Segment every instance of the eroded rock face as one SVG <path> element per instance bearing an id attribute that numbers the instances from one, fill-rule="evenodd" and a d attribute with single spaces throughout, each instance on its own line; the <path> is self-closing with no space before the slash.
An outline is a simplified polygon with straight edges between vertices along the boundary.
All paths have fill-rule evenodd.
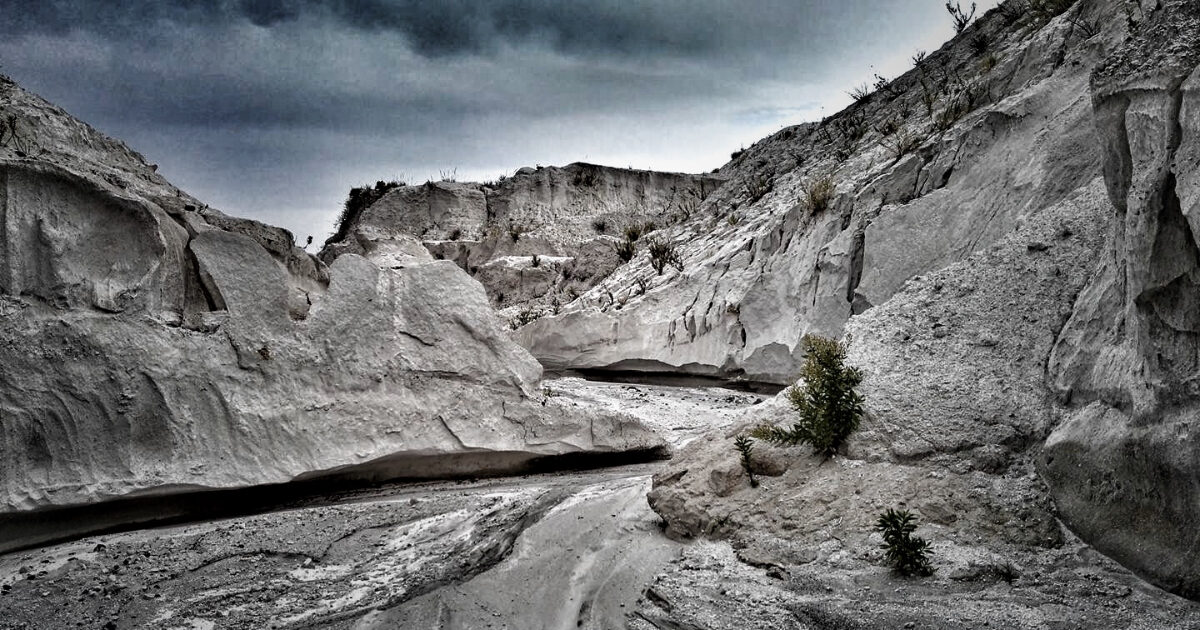
<path id="1" fill-rule="evenodd" d="M 1200 556 L 1194 524 L 1200 517 L 1200 448 L 1195 429 L 1200 403 L 1200 251 L 1197 247 L 1200 147 L 1200 8 L 1188 1 L 1151 3 L 1134 38 L 1094 74 L 1093 85 L 1097 124 L 1105 149 L 1105 173 L 1116 226 L 1099 271 L 1079 300 L 1056 346 L 1049 370 L 1059 394 L 1068 404 L 1068 416 L 1047 440 L 1042 466 L 1064 520 L 1087 541 L 1158 584 L 1189 597 L 1200 597 Z"/>
<path id="2" fill-rule="evenodd" d="M 802 335 L 840 336 L 850 318 L 888 301 L 910 280 L 959 262 L 1007 237 L 1027 218 L 1067 198 L 1099 174 L 1102 160 L 1093 125 L 1087 74 L 1121 38 L 1124 12 L 1113 3 L 1086 3 L 1080 16 L 1113 26 L 1092 38 L 1083 36 L 1064 19 L 1034 30 L 1010 26 L 997 11 L 982 17 L 970 35 L 986 38 L 994 67 L 985 67 L 966 37 L 955 40 L 879 92 L 826 122 L 785 129 L 748 149 L 720 171 L 730 179 L 683 222 L 661 230 L 658 236 L 674 243 L 683 259 L 683 271 L 654 272 L 645 249 L 556 317 L 544 317 L 519 330 L 519 341 L 544 363 L 555 367 L 695 372 L 730 378 L 786 384 L 799 372 Z M 807 189 L 827 175 L 837 187 L 826 208 L 815 212 L 806 205 Z M 966 97 L 944 86 L 949 76 L 961 77 L 971 102 L 961 120 L 946 114 L 947 104 Z M 902 153 L 894 148 L 900 137 L 914 139 L 919 148 Z M 923 100 L 927 94 L 938 99 L 930 113 Z"/>
<path id="3" fill-rule="evenodd" d="M 471 475 L 518 471 L 538 458 L 581 452 L 660 452 L 663 441 L 627 415 L 584 411 L 539 395 L 540 365 L 509 338 L 479 285 L 450 261 L 434 261 L 415 239 L 395 237 L 365 253 L 340 255 L 328 268 L 292 245 L 289 233 L 177 202 L 163 181 L 154 195 L 93 177 L 67 142 L 53 160 L 0 152 L 0 532 L 0 551 L 56 535 L 52 528 L 33 525 L 46 508 L 92 504 L 126 496 L 241 487 L 334 475 L 350 480 Z M 38 99 L 8 84 L 0 103 L 15 112 Z"/>
<path id="4" fill-rule="evenodd" d="M 549 312 L 594 286 L 622 263 L 615 250 L 627 226 L 661 225 L 680 220 L 725 181 L 720 176 L 665 173 L 575 163 L 564 167 L 522 168 L 509 178 L 487 184 L 445 181 L 397 187 L 347 221 L 326 245 L 320 257 L 328 262 L 345 252 L 363 253 L 395 238 L 418 237 L 435 257 L 454 261 L 483 284 L 494 305 L 502 309 L 515 306 Z M 553 264 L 529 273 L 534 257 L 551 260 Z"/>

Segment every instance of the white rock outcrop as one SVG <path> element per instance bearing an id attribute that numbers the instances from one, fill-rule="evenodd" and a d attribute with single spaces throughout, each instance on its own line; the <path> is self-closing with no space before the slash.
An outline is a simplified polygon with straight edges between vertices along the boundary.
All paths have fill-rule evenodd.
<path id="1" fill-rule="evenodd" d="M 1158 3 L 1144 16 L 1135 36 L 1093 75 L 1097 127 L 1105 150 L 1105 176 L 1111 201 L 1108 211 L 1114 230 L 1095 276 L 1081 295 L 1055 349 L 1047 371 L 1066 409 L 1066 418 L 1047 439 L 1041 466 L 1065 522 L 1094 546 L 1170 590 L 1200 599 L 1200 537 L 1194 525 L 1200 518 L 1200 437 L 1196 430 L 1200 407 L 1200 186 L 1200 8 L 1195 3 L 1175 0 Z"/>
<path id="2" fill-rule="evenodd" d="M 553 317 L 544 317 L 520 329 L 518 339 L 544 364 L 551 367 L 695 372 L 728 378 L 787 384 L 797 374 L 801 359 L 798 343 L 804 334 L 840 336 L 849 317 L 885 302 L 909 281 L 965 259 L 1001 240 L 1030 216 L 1066 198 L 1100 172 L 1101 152 L 1094 138 L 1087 68 L 1097 64 L 1117 33 L 1086 37 L 1064 19 L 1041 29 L 1010 28 L 999 12 L 990 12 L 971 31 L 986 39 L 987 53 L 976 53 L 969 37 L 958 38 L 868 98 L 823 122 L 788 128 L 752 146 L 720 170 L 729 182 L 708 197 L 686 221 L 665 227 L 657 236 L 674 244 L 683 259 L 683 269 L 656 273 L 643 246 L 633 260 Z M 806 191 L 826 177 L 837 187 L 825 209 L 809 209 Z M 1080 15 L 1093 21 L 1101 12 L 1091 5 Z"/>
<path id="3" fill-rule="evenodd" d="M 364 480 L 486 474 L 520 470 L 541 458 L 584 453 L 662 453 L 665 442 L 630 417 L 582 410 L 540 395 L 541 366 L 510 339 L 479 285 L 450 261 L 436 261 L 413 239 L 394 238 L 363 256 L 345 253 L 327 267 L 295 247 L 288 232 L 219 214 L 172 188 L 133 154 L 7 81 L 0 85 L 0 110 L 18 116 L 31 140 L 19 148 L 0 147 L 0 508 L 1 550 L 54 534 L 33 524 L 47 508 L 92 504 L 122 497 L 270 484 L 327 476 Z"/>
<path id="4" fill-rule="evenodd" d="M 483 284 L 494 304 L 501 309 L 521 305 L 525 310 L 550 311 L 592 287 L 622 263 L 615 250 L 628 226 L 663 225 L 690 214 L 709 194 L 725 182 L 721 176 L 667 173 L 575 163 L 562 167 L 522 168 L 512 176 L 485 184 L 443 181 L 391 188 L 379 187 L 379 198 L 348 213 L 320 255 L 326 262 L 345 252 L 361 253 L 396 236 L 419 238 L 436 257 L 455 261 Z M 504 259 L 521 258 L 531 261 L 535 258 L 563 258 L 553 266 L 530 273 Z"/>
<path id="5" fill-rule="evenodd" d="M 873 516 L 889 505 L 910 508 L 943 544 L 936 554 L 949 560 L 980 551 L 1031 564 L 1079 544 L 1060 532 L 1056 517 L 1090 545 L 1156 585 L 1190 598 L 1200 598 L 1200 561 L 1194 524 L 1200 519 L 1200 450 L 1195 431 L 1200 388 L 1200 254 L 1197 219 L 1200 118 L 1200 7 L 1184 0 L 1137 4 L 1118 0 L 1086 0 L 1036 30 L 1005 25 L 994 11 L 931 60 L 976 38 L 1010 42 L 995 67 L 1003 69 L 1002 98 L 947 130 L 936 145 L 952 151 L 935 154 L 917 174 L 902 160 L 868 187 L 840 188 L 846 234 L 859 219 L 857 203 L 892 189 L 878 182 L 917 181 L 919 198 L 896 207 L 885 201 L 862 227 L 861 279 L 840 305 L 853 311 L 874 304 L 845 323 L 850 362 L 863 369 L 867 416 L 861 430 L 834 461 L 821 463 L 802 448 L 778 449 L 759 443 L 751 465 L 762 478 L 762 486 L 751 490 L 732 441 L 757 422 L 789 424 L 793 416 L 782 397 L 750 416 L 739 430 L 711 435 L 686 447 L 657 478 L 649 499 L 676 536 L 728 534 L 739 538 L 739 546 L 782 563 L 810 563 L 813 548 L 868 549 Z M 650 305 L 690 304 L 694 279 L 686 272 L 621 309 L 571 311 L 557 320 L 588 319 L 582 335 L 539 336 L 559 325 L 553 318 L 529 325 L 520 332 L 532 348 L 578 348 L 570 360 L 614 361 L 632 348 Z M 828 249 L 810 248 L 791 268 L 821 271 L 845 249 L 830 235 Z M 680 238 L 697 278 L 714 277 L 704 250 Z M 705 306 L 706 320 L 687 321 L 688 329 L 728 335 Z M 707 356 L 707 366 L 740 365 L 733 354 Z M 821 302 L 810 295 L 797 310 L 807 318 Z M 846 272 L 835 265 L 831 283 L 841 292 Z M 671 358 L 700 348 L 697 334 Z M 834 553 L 826 562 L 843 568 L 854 563 Z M 595 341 L 606 319 L 613 342 Z M 946 183 L 924 194 L 920 187 L 930 179 Z M 643 345 L 663 353 L 664 345 L 642 338 Z M 1091 36 L 1079 23 L 1100 25 Z M 776 302 L 778 319 L 791 312 Z"/>

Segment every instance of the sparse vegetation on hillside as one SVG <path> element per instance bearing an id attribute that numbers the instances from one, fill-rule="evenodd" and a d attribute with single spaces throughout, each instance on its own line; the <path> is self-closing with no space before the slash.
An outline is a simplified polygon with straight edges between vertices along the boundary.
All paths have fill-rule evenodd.
<path id="1" fill-rule="evenodd" d="M 857 103 L 864 101 L 873 93 L 869 85 L 864 84 L 855 87 L 846 93 Z"/>
<path id="2" fill-rule="evenodd" d="M 974 18 L 977 10 L 976 2 L 972 2 L 968 10 L 963 9 L 959 2 L 952 2 L 948 0 L 945 5 L 952 18 L 956 34 L 961 34 L 969 25 Z"/>
<path id="3" fill-rule="evenodd" d="M 650 240 L 647 247 L 650 255 L 651 265 L 660 276 L 668 265 L 674 267 L 679 271 L 683 271 L 683 262 L 674 244 L 667 241 L 655 238 Z"/>
<path id="4" fill-rule="evenodd" d="M 900 129 L 892 138 L 883 140 L 882 144 L 889 149 L 894 159 L 898 161 L 907 155 L 914 152 L 920 147 L 923 140 L 918 134 L 912 132 L 907 129 Z"/>
<path id="5" fill-rule="evenodd" d="M 751 432 L 753 437 L 774 443 L 788 445 L 806 444 L 812 446 L 817 454 L 828 456 L 835 454 L 844 441 L 858 428 L 863 411 L 862 398 L 855 390 L 862 380 L 861 372 L 857 368 L 845 365 L 846 346 L 837 340 L 807 334 L 802 341 L 806 357 L 800 376 L 801 381 L 787 391 L 788 400 L 799 415 L 798 421 L 789 429 L 764 424 Z"/>
<path id="6" fill-rule="evenodd" d="M 403 181 L 395 180 L 385 182 L 381 180 L 376 182 L 374 186 L 366 185 L 351 189 L 336 223 L 335 235 L 331 240 L 336 241 L 344 238 L 352 222 L 368 207 L 377 201 L 390 191 L 406 185 Z"/>
<path id="7" fill-rule="evenodd" d="M 829 208 L 836 193 L 836 184 L 832 175 L 822 175 L 802 185 L 803 195 L 802 200 L 809 213 L 815 215 L 823 212 Z"/>
<path id="8" fill-rule="evenodd" d="M 622 262 L 628 262 L 632 259 L 636 252 L 636 242 L 627 238 L 615 246 L 616 253 Z"/>
<path id="9" fill-rule="evenodd" d="M 519 222 L 509 221 L 507 228 L 507 234 L 513 242 L 517 242 L 523 234 L 529 231 L 529 227 Z"/>
<path id="10" fill-rule="evenodd" d="M 1043 26 L 1056 17 L 1064 13 L 1074 5 L 1077 0 L 1008 0 L 998 6 L 999 13 L 1008 24 L 1021 24 L 1036 27 Z"/>
<path id="11" fill-rule="evenodd" d="M 734 445 L 740 456 L 741 465 L 743 469 L 748 475 L 751 487 L 755 489 L 759 485 L 752 469 L 752 461 L 751 461 L 753 446 L 749 436 L 743 435 L 736 438 Z"/>
<path id="12" fill-rule="evenodd" d="M 770 177 L 763 173 L 758 173 L 748 178 L 745 183 L 748 196 L 748 203 L 754 203 L 758 201 L 771 191 L 773 183 Z"/>
<path id="13" fill-rule="evenodd" d="M 915 519 L 909 511 L 889 509 L 880 515 L 877 522 L 876 529 L 881 532 L 884 540 L 882 547 L 886 552 L 886 560 L 901 576 L 927 576 L 933 574 L 933 568 L 929 560 L 929 543 L 922 538 L 913 535 L 916 529 Z"/>
<path id="14" fill-rule="evenodd" d="M 516 330 L 528 324 L 541 318 L 543 314 L 531 306 L 526 306 L 517 313 L 514 317 L 509 320 L 509 325 L 512 330 Z"/>

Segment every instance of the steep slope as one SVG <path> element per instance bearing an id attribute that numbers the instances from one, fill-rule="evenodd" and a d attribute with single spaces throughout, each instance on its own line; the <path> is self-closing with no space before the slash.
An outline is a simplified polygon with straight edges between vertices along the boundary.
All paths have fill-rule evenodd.
<path id="1" fill-rule="evenodd" d="M 781 395 L 731 432 L 710 435 L 688 447 L 657 477 L 649 500 L 675 536 L 730 535 L 741 557 L 827 582 L 884 571 L 873 519 L 886 508 L 905 507 L 919 516 L 922 535 L 934 541 L 936 575 L 929 589 L 950 593 L 974 625 L 989 619 L 990 596 L 971 584 L 1001 575 L 1039 575 L 1034 585 L 1080 579 L 1103 564 L 1090 545 L 1160 587 L 1194 599 L 1200 595 L 1195 523 L 1200 516 L 1193 431 L 1196 366 L 1194 314 L 1197 255 L 1189 217 L 1196 201 L 1190 186 L 1197 166 L 1191 147 L 1195 71 L 1200 58 L 1197 5 L 1182 0 L 1142 4 L 1112 0 L 1082 0 L 1047 24 L 1027 23 L 1015 54 L 1026 63 L 1054 68 L 994 105 L 962 120 L 946 137 L 962 138 L 949 186 L 900 208 L 885 207 L 864 231 L 863 274 L 855 295 L 876 305 L 846 322 L 850 362 L 864 370 L 865 426 L 838 456 L 823 462 L 804 447 L 776 448 L 756 442 L 752 463 L 763 483 L 751 489 L 732 442 L 759 422 L 789 426 L 795 416 Z M 871 255 L 873 231 L 897 236 L 890 256 Z M 1017 627 L 1040 627 L 1041 605 L 1028 604 Z M 1018 109 L 1041 131 L 1024 135 L 1027 148 L 1020 151 Z M 1071 33 L 1080 23 L 1099 26 L 1086 40 Z M 966 236 L 973 252 L 960 258 L 953 246 Z M 932 252 L 924 245 L 946 234 L 947 248 Z M 1185 606 L 1177 625 L 1197 618 L 1196 608 Z M 992 12 L 976 27 L 987 31 L 1001 14 Z M 912 277 L 914 259 L 934 267 Z M 1152 600 L 1119 605 L 1156 609 Z M 1108 599 L 1085 602 L 1089 614 Z M 889 293 L 879 288 L 908 277 Z M 969 30 L 950 50 L 972 37 Z"/>
<path id="2" fill-rule="evenodd" d="M 748 149 L 720 171 L 730 182 L 708 197 L 688 221 L 668 228 L 663 236 L 678 249 L 684 268 L 656 273 L 646 251 L 554 317 L 540 319 L 521 330 L 519 339 L 543 364 L 555 367 L 684 371 L 785 384 L 799 370 L 799 339 L 806 333 L 839 336 L 848 318 L 887 301 L 906 281 L 964 259 L 999 241 L 1024 219 L 1061 200 L 1100 173 L 1101 159 L 1090 118 L 1087 71 L 1112 43 L 1108 32 L 1092 36 L 1078 24 L 1104 22 L 1111 13 L 1089 8 L 1073 19 L 1058 19 L 1045 28 L 1028 29 L 995 10 L 909 72 L 827 121 L 783 130 Z M 837 187 L 833 196 L 811 205 L 808 192 L 824 181 Z"/>
<path id="3" fill-rule="evenodd" d="M 541 367 L 509 339 L 478 284 L 449 261 L 435 261 L 416 242 L 368 258 L 345 254 L 328 267 L 295 247 L 288 232 L 206 209 L 164 181 L 135 154 L 5 79 L 0 85 L 0 118 L 6 125 L 0 151 L 0 551 L 88 526 L 75 511 L 57 521 L 52 507 L 88 505 L 125 497 L 244 487 L 331 476 L 347 479 L 473 475 L 521 470 L 539 458 L 584 452 L 660 454 L 666 445 L 631 417 L 576 409 L 539 395 Z M 96 525 L 110 525 L 101 514 L 86 517 Z"/>

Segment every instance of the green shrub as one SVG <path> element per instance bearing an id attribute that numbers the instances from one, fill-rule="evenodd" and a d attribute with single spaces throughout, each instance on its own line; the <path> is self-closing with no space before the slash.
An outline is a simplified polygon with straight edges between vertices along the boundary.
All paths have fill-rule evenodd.
<path id="1" fill-rule="evenodd" d="M 513 242 L 517 242 L 524 233 L 528 231 L 528 227 L 522 224 L 510 221 L 507 227 L 507 232 L 512 241 Z"/>
<path id="2" fill-rule="evenodd" d="M 380 180 L 375 183 L 374 187 L 368 185 L 351 188 L 348 197 L 344 203 L 342 211 L 337 220 L 335 234 L 329 241 L 337 241 L 345 238 L 352 224 L 365 209 L 377 201 L 393 189 L 405 186 L 404 182 L 396 180 L 387 182 Z"/>
<path id="3" fill-rule="evenodd" d="M 624 233 L 626 241 L 633 243 L 640 239 L 645 232 L 643 224 L 631 224 L 625 228 Z"/>
<path id="4" fill-rule="evenodd" d="M 509 322 L 510 328 L 515 331 L 523 326 L 541 318 L 543 314 L 531 306 L 526 306 L 515 315 Z"/>
<path id="5" fill-rule="evenodd" d="M 535 254 L 531 256 L 531 267 L 535 268 L 540 266 L 541 259 L 539 255 Z"/>
<path id="6" fill-rule="evenodd" d="M 632 259 L 636 252 L 636 244 L 634 240 L 627 239 L 619 243 L 615 247 L 616 254 L 624 262 L 628 262 Z"/>
<path id="7" fill-rule="evenodd" d="M 810 214 L 820 214 L 829 208 L 836 194 L 836 183 L 831 175 L 823 175 L 803 185 L 803 202 Z"/>
<path id="8" fill-rule="evenodd" d="M 607 232 L 608 227 L 607 220 L 603 218 L 597 218 L 592 221 L 592 227 L 595 232 L 599 234 L 603 234 Z"/>
<path id="9" fill-rule="evenodd" d="M 678 271 L 683 271 L 683 263 L 674 244 L 657 238 L 649 241 L 648 246 L 648 250 L 650 254 L 651 264 L 657 274 L 661 275 L 667 266 L 675 267 Z"/>
<path id="10" fill-rule="evenodd" d="M 864 84 L 853 87 L 847 94 L 857 103 L 864 102 L 873 93 L 869 85 Z"/>
<path id="11" fill-rule="evenodd" d="M 740 454 L 740 459 L 743 470 L 747 473 L 752 488 L 758 487 L 758 482 L 754 475 L 751 464 L 751 458 L 753 446 L 751 440 L 748 436 L 743 435 L 736 438 L 734 445 L 736 449 Z"/>
<path id="12" fill-rule="evenodd" d="M 791 405 L 799 414 L 799 420 L 789 429 L 766 425 L 756 428 L 750 435 L 762 440 L 785 445 L 807 444 L 813 447 L 816 453 L 827 456 L 834 454 L 846 439 L 858 428 L 862 414 L 862 397 L 854 390 L 862 381 L 862 374 L 857 368 L 844 365 L 846 346 L 837 340 L 807 334 L 802 341 L 806 356 L 801 372 L 802 386 L 798 383 L 790 388 L 787 393 Z"/>
<path id="13" fill-rule="evenodd" d="M 881 532 L 884 540 L 882 547 L 886 552 L 886 560 L 901 576 L 927 576 L 932 574 L 933 570 L 928 557 L 930 553 L 929 544 L 926 540 L 912 535 L 916 528 L 913 515 L 905 510 L 890 509 L 880 515 L 877 522 L 876 529 Z"/>

